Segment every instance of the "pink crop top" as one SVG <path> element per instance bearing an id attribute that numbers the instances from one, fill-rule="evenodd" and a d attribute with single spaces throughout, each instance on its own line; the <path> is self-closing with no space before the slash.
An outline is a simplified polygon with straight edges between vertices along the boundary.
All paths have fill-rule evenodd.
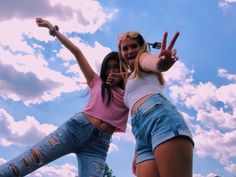
<path id="1" fill-rule="evenodd" d="M 104 103 L 101 93 L 101 89 L 102 81 L 100 77 L 96 74 L 94 74 L 94 76 L 89 86 L 90 88 L 90 97 L 88 102 L 86 106 L 82 112 L 83 112 L 103 121 L 104 121 L 116 127 L 117 128 L 116 132 L 125 132 L 128 118 L 128 109 L 125 105 L 123 99 L 124 94 L 124 90 L 121 89 L 117 87 L 112 89 L 113 98 L 110 104 L 106 105 L 106 100 Z"/>

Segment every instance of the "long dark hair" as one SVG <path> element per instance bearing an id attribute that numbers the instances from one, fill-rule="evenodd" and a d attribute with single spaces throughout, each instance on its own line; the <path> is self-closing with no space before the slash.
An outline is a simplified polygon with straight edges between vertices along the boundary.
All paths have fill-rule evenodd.
<path id="1" fill-rule="evenodd" d="M 112 100 L 113 96 L 112 92 L 111 87 L 110 87 L 106 84 L 107 76 L 107 72 L 108 64 L 110 60 L 114 60 L 117 61 L 118 65 L 120 64 L 120 61 L 118 52 L 113 52 L 115 51 L 108 53 L 103 60 L 101 67 L 100 73 L 100 77 L 102 81 L 101 92 L 103 100 L 104 102 L 106 99 L 106 104 L 108 104 L 109 105 Z M 122 79 L 121 81 L 116 85 L 122 89 L 124 89 L 124 83 Z"/>

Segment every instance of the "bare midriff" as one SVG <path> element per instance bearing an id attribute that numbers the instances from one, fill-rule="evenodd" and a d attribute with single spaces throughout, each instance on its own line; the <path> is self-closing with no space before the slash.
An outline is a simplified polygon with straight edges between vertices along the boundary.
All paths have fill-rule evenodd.
<path id="1" fill-rule="evenodd" d="M 153 93 L 148 95 L 147 95 L 138 100 L 134 105 L 131 110 L 131 116 L 132 118 L 134 114 L 138 107 L 146 100 L 152 95 L 153 95 Z"/>
<path id="2" fill-rule="evenodd" d="M 116 127 L 113 126 L 108 123 L 101 120 L 85 113 L 83 113 L 87 118 L 91 124 L 92 124 L 99 129 L 111 134 L 115 132 L 114 131 L 116 130 Z"/>

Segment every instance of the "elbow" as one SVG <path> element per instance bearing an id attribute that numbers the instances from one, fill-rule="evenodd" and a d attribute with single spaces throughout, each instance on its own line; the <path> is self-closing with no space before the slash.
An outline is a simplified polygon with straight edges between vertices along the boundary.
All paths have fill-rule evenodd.
<path id="1" fill-rule="evenodd" d="M 79 48 L 75 47 L 72 51 L 72 52 L 75 56 L 79 56 L 81 54 L 81 50 Z"/>

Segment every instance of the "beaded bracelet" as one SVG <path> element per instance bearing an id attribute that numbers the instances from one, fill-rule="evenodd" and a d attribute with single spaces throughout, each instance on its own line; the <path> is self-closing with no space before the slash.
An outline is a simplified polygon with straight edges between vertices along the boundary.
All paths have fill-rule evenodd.
<path id="1" fill-rule="evenodd" d="M 53 26 L 49 31 L 49 34 L 54 37 L 55 37 L 56 31 L 59 31 L 59 27 L 57 25 Z"/>

